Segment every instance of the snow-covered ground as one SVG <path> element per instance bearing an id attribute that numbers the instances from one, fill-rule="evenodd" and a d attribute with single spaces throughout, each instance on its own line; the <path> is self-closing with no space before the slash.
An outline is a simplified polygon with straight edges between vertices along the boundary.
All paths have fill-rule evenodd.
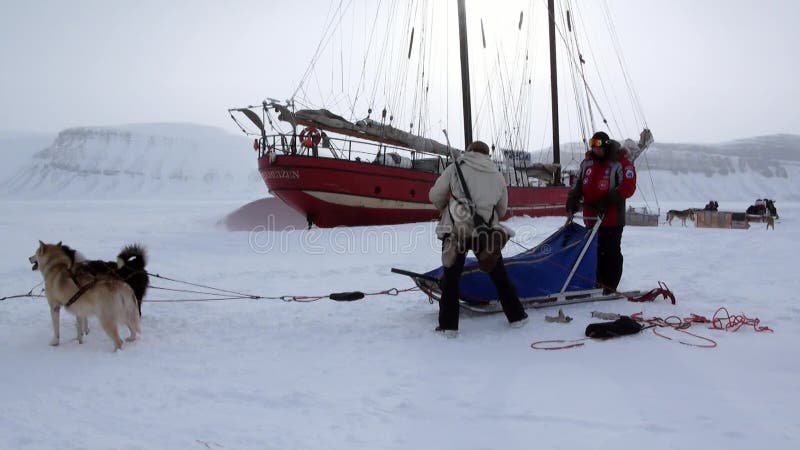
<path id="1" fill-rule="evenodd" d="M 51 326 L 46 304 L 41 298 L 0 301 L 0 359 L 4 367 L 0 389 L 0 449 L 205 449 L 642 449 L 793 449 L 800 448 L 799 377 L 800 307 L 797 302 L 800 283 L 794 272 L 800 229 L 800 205 L 777 198 L 781 218 L 772 232 L 759 225 L 747 230 L 724 230 L 662 225 L 656 228 L 627 227 L 623 240 L 625 271 L 621 288 L 652 288 L 661 279 L 676 293 L 677 303 L 634 304 L 622 301 L 569 306 L 564 311 L 575 319 L 567 325 L 544 322 L 545 309 L 534 311 L 527 327 L 510 330 L 502 315 L 462 316 L 460 337 L 447 340 L 433 333 L 438 310 L 419 291 L 343 303 L 323 300 L 306 304 L 267 300 L 143 304 L 143 338 L 118 353 L 94 320 L 87 343 L 76 344 L 72 317 L 62 313 L 62 345 L 50 347 Z M 42 278 L 26 263 L 40 239 L 51 242 L 62 240 L 92 258 L 113 259 L 123 244 L 141 241 L 150 250 L 149 270 L 166 276 L 266 296 L 323 294 L 355 290 L 370 292 L 411 286 L 411 281 L 388 271 L 394 266 L 422 272 L 440 264 L 431 223 L 346 229 L 272 232 L 228 232 L 214 224 L 251 198 L 230 200 L 3 201 L 0 205 L 0 296 L 26 292 Z M 755 333 L 751 327 L 730 334 L 695 325 L 691 331 L 719 342 L 715 350 L 692 347 L 658 337 L 650 332 L 560 351 L 531 350 L 532 341 L 581 338 L 593 310 L 660 317 L 699 314 L 710 317 L 719 307 L 758 318 L 775 333 Z M 525 236 L 523 245 L 533 245 L 557 228 L 563 218 L 513 219 L 507 223 Z M 661 209 L 693 207 L 707 199 L 701 192 L 682 202 L 662 203 Z M 743 210 L 751 201 L 749 191 L 738 196 L 746 200 L 719 205 L 724 209 Z M 181 297 L 152 290 L 149 300 Z M 520 251 L 509 244 L 506 255 Z"/>
<path id="2" fill-rule="evenodd" d="M 723 210 L 742 211 L 757 198 L 775 198 L 781 218 L 773 232 L 759 224 L 748 230 L 722 230 L 688 227 L 626 228 L 623 243 L 625 269 L 621 289 L 650 289 L 663 279 L 677 295 L 677 304 L 612 302 L 565 307 L 574 321 L 566 325 L 546 323 L 543 316 L 558 311 L 537 310 L 526 328 L 509 329 L 502 315 L 463 316 L 459 339 L 447 340 L 433 333 L 438 309 L 419 291 L 343 303 L 324 300 L 308 303 L 261 300 L 161 303 L 155 300 L 209 296 L 151 290 L 143 307 L 143 339 L 116 353 L 96 322 L 85 345 L 75 342 L 73 319 L 62 313 L 62 345 L 50 348 L 51 324 L 44 299 L 0 300 L 0 359 L 4 367 L 0 392 L 0 449 L 177 449 L 355 449 L 479 449 L 800 448 L 798 327 L 800 281 L 792 274 L 800 235 L 797 136 L 776 135 L 711 146 L 680 144 L 655 145 L 639 162 L 639 191 L 629 204 L 665 210 L 701 207 L 714 198 Z M 26 262 L 39 241 L 63 241 L 93 258 L 112 260 L 124 244 L 141 241 L 149 250 L 148 270 L 169 277 L 265 296 L 317 295 L 356 290 L 372 292 L 412 286 L 410 279 L 390 273 L 392 266 L 423 272 L 440 265 L 432 223 L 328 230 L 230 231 L 220 224 L 229 213 L 266 195 L 248 139 L 189 123 L 70 128 L 54 136 L 4 133 L 0 138 L 0 246 L 0 297 L 27 292 L 42 279 Z M 660 317 L 699 314 L 709 317 L 720 307 L 759 318 L 776 332 L 756 334 L 751 327 L 729 334 L 697 325 L 691 330 L 720 344 L 707 350 L 678 343 L 691 337 L 671 332 L 672 342 L 647 331 L 639 335 L 553 352 L 530 349 L 533 341 L 581 338 L 593 310 Z M 516 218 L 508 221 L 525 246 L 533 246 L 559 227 L 563 218 Z M 168 282 L 153 280 L 153 286 L 171 287 Z M 521 250 L 510 243 L 507 256 Z"/>

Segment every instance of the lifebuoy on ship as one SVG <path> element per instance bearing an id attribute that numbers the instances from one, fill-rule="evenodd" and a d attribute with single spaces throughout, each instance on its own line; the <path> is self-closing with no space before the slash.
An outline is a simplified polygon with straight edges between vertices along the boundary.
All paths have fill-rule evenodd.
<path id="1" fill-rule="evenodd" d="M 299 134 L 301 145 L 306 148 L 314 148 L 320 144 L 321 140 L 321 133 L 316 127 L 308 126 Z"/>
<path id="2" fill-rule="evenodd" d="M 254 151 L 258 151 L 260 148 L 260 143 L 258 138 L 256 138 L 255 140 L 254 138 L 253 147 Z"/>

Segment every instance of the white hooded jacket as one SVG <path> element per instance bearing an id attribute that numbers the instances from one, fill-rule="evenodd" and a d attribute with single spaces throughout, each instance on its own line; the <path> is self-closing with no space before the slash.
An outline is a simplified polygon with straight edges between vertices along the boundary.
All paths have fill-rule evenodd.
<path id="1" fill-rule="evenodd" d="M 507 186 L 502 175 L 489 156 L 479 152 L 467 152 L 458 160 L 475 207 L 476 211 L 490 227 L 497 227 L 500 218 L 507 212 L 508 200 Z M 452 214 L 453 209 L 459 205 L 457 199 L 466 200 L 456 168 L 452 163 L 445 170 L 436 181 L 429 193 L 429 199 L 438 210 L 442 211 L 442 215 L 436 228 L 437 238 L 442 239 L 463 222 L 470 222 L 472 218 L 462 218 L 463 214 Z"/>

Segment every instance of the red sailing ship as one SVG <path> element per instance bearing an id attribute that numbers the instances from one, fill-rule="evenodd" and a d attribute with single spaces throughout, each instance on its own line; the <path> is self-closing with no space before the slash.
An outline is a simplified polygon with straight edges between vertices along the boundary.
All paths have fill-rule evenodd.
<path id="1" fill-rule="evenodd" d="M 270 192 L 304 215 L 310 224 L 325 227 L 396 224 L 435 220 L 439 214 L 428 199 L 428 193 L 439 174 L 452 160 L 448 147 L 432 140 L 411 135 L 389 126 L 361 121 L 355 124 L 324 110 L 304 110 L 293 112 L 283 105 L 265 103 L 262 108 L 277 110 L 279 119 L 304 127 L 297 136 L 267 135 L 254 141 L 254 147 L 259 152 L 258 169 Z M 531 176 L 544 176 L 553 179 L 553 166 L 542 164 L 521 164 L 508 176 L 509 208 L 506 217 L 562 215 L 569 187 L 564 185 L 532 186 Z M 261 128 L 263 123 L 259 116 L 250 109 L 238 109 Z M 327 132 L 344 137 L 329 137 Z"/>
<path id="2" fill-rule="evenodd" d="M 259 170 L 271 193 L 306 216 L 309 221 L 322 227 L 393 224 L 428 221 L 438 218 L 439 213 L 428 200 L 428 193 L 438 175 L 434 173 L 411 169 L 374 165 L 370 163 L 300 155 L 276 155 L 272 153 L 259 158 Z M 560 186 L 544 187 L 509 187 L 509 211 L 506 217 L 522 215 L 538 216 L 563 214 L 568 187 Z"/>
<path id="3" fill-rule="evenodd" d="M 309 225 L 324 227 L 394 224 L 435 220 L 439 213 L 428 200 L 428 193 L 438 175 L 461 151 L 441 143 L 394 127 L 384 108 L 380 122 L 369 118 L 352 122 L 325 109 L 296 109 L 294 99 L 283 104 L 271 99 L 257 106 L 229 109 L 230 116 L 245 133 L 257 135 L 253 147 L 258 153 L 258 169 L 270 192 L 306 217 Z M 493 158 L 508 182 L 509 206 L 507 216 L 542 216 L 563 215 L 572 174 L 561 170 L 560 155 L 555 46 L 554 0 L 549 0 L 551 103 L 553 164 L 532 163 L 530 153 L 516 149 L 493 148 Z M 464 1 L 458 1 L 464 143 L 472 142 L 470 89 Z M 233 113 L 242 114 L 259 129 L 257 133 L 250 133 Z M 290 132 L 281 132 L 275 124 L 282 122 L 290 125 Z M 409 58 L 415 36 L 412 28 Z M 268 135 L 267 125 L 278 133 Z M 591 127 L 581 133 L 591 133 Z"/>

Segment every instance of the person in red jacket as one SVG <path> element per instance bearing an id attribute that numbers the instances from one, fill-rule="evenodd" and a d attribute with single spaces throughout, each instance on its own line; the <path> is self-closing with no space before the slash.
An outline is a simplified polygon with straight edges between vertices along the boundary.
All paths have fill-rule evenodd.
<path id="1" fill-rule="evenodd" d="M 590 149 L 580 167 L 579 175 L 568 196 L 566 207 L 568 215 L 574 215 L 582 198 L 584 220 L 587 226 L 594 226 L 597 217 L 603 216 L 598 232 L 597 284 L 606 294 L 615 291 L 620 281 L 623 267 L 623 256 L 621 252 L 621 240 L 623 228 L 625 224 L 625 200 L 633 195 L 636 187 L 636 175 L 634 166 L 621 149 L 619 143 L 603 132 L 596 132 L 590 141 Z"/>

